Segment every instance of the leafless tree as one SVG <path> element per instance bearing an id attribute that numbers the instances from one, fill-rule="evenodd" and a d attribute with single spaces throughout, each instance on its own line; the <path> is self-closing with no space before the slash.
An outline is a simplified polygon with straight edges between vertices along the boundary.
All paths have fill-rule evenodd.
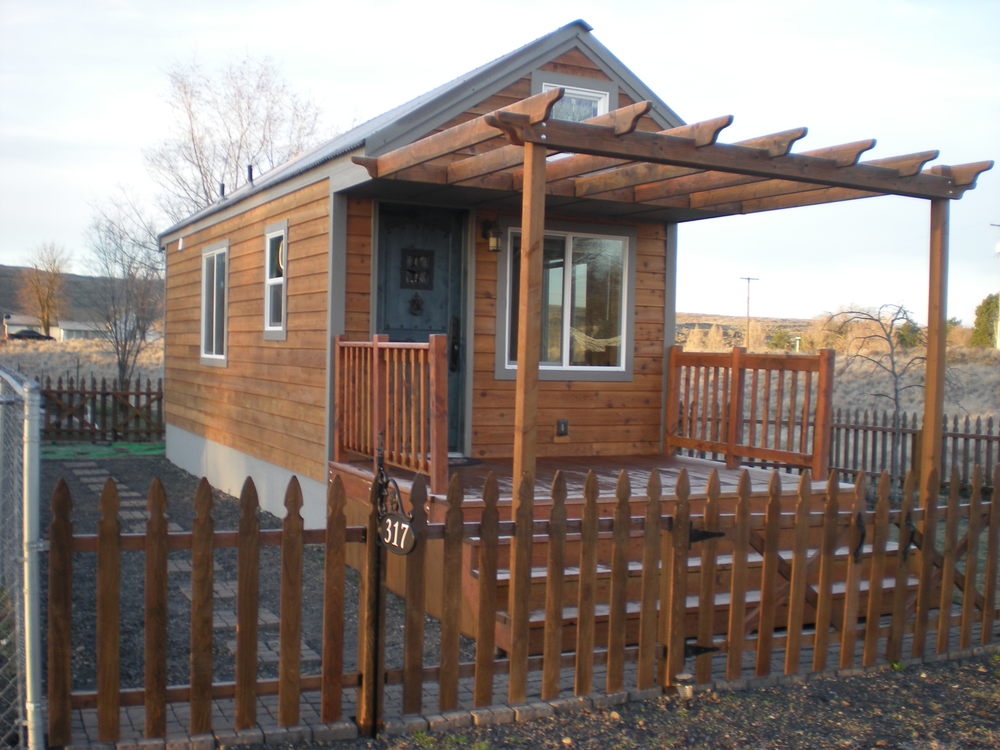
<path id="1" fill-rule="evenodd" d="M 128 195 L 123 193 L 122 200 L 100 211 L 92 223 L 90 235 L 90 268 L 100 279 L 94 298 L 90 301 L 91 317 L 101 337 L 111 346 L 116 358 L 118 382 L 123 384 L 131 378 L 138 358 L 162 317 L 163 295 L 163 260 L 157 243 L 155 224 Z"/>
<path id="2" fill-rule="evenodd" d="M 911 314 L 903 305 L 885 304 L 874 310 L 848 310 L 829 316 L 828 328 L 842 340 L 841 350 L 845 355 L 841 360 L 840 374 L 861 362 L 868 363 L 875 371 L 883 374 L 887 387 L 868 394 L 876 398 L 885 399 L 891 405 L 892 423 L 889 472 L 895 477 L 902 474 L 901 444 L 902 438 L 900 432 L 903 394 L 908 390 L 923 388 L 923 377 L 913 377 L 923 366 L 926 359 L 923 352 L 924 339 L 922 330 L 914 323 Z"/>
<path id="3" fill-rule="evenodd" d="M 51 242 L 41 245 L 33 251 L 32 259 L 22 273 L 19 294 L 20 305 L 29 314 L 38 318 L 44 334 L 49 336 L 51 327 L 58 321 L 63 294 L 63 276 L 69 264 L 70 255 L 64 248 Z"/>
<path id="4" fill-rule="evenodd" d="M 167 140 L 145 153 L 148 170 L 161 189 L 160 206 L 171 221 L 179 221 L 217 201 L 219 184 L 223 182 L 230 191 L 246 182 L 245 165 L 253 165 L 260 173 L 283 163 L 312 144 L 316 135 L 318 111 L 314 105 L 296 96 L 281 77 L 272 60 L 249 57 L 226 67 L 213 76 L 208 74 L 197 64 L 179 65 L 169 72 L 169 102 L 174 130 Z"/>

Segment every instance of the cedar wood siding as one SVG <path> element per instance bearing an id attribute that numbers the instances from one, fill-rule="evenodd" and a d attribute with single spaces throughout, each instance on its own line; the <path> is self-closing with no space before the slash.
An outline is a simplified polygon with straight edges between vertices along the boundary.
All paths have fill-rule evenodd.
<path id="1" fill-rule="evenodd" d="M 169 424 L 320 481 L 325 480 L 325 420 L 327 337 L 327 287 L 329 256 L 329 186 L 325 179 L 185 237 L 183 251 L 173 242 L 167 252 L 166 369 L 165 415 Z M 225 239 L 229 244 L 227 300 L 227 363 L 223 368 L 200 364 L 202 250 L 207 246 Z M 287 219 L 287 340 L 265 342 L 263 333 L 264 235 L 266 225 Z"/>
<path id="2" fill-rule="evenodd" d="M 637 232 L 635 261 L 636 291 L 630 306 L 635 315 L 633 375 L 631 380 L 606 382 L 561 380 L 543 380 L 538 383 L 538 456 L 621 455 L 652 454 L 660 450 L 663 385 L 665 230 L 661 224 L 634 225 Z M 489 253 L 485 240 L 477 239 L 476 258 L 474 369 L 472 396 L 472 454 L 482 458 L 511 457 L 513 445 L 515 380 L 497 380 L 494 372 L 496 333 L 498 254 Z M 569 441 L 554 443 L 555 421 L 561 418 L 569 419 Z M 614 233 L 614 225 L 609 223 L 609 233 Z"/>

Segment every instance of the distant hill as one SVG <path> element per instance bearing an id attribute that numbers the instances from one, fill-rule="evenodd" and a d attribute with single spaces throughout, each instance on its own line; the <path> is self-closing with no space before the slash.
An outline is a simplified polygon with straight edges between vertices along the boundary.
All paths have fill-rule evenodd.
<path id="1" fill-rule="evenodd" d="M 743 335 L 746 325 L 746 318 L 742 316 L 733 316 L 684 313 L 678 312 L 676 316 L 677 330 L 677 342 L 681 344 L 686 343 L 689 332 L 694 328 L 709 329 L 716 324 L 722 329 L 723 337 L 728 344 L 743 346 Z M 793 336 L 800 335 L 806 331 L 813 325 L 813 321 L 809 319 L 751 317 L 751 322 L 760 325 L 768 332 L 773 332 L 779 329 L 783 329 Z"/>
<path id="2" fill-rule="evenodd" d="M 87 276 L 63 273 L 63 287 L 64 297 L 59 317 L 64 320 L 85 322 L 91 319 L 93 301 L 101 292 L 102 277 Z M 21 273 L 25 267 L 0 265 L 0 315 L 7 313 L 25 315 L 32 314 L 27 310 L 23 309 L 19 302 L 19 291 L 21 284 Z"/>

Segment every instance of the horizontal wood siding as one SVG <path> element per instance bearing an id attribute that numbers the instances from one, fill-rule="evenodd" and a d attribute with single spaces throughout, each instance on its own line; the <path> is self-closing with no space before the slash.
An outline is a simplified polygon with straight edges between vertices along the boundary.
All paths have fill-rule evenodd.
<path id="1" fill-rule="evenodd" d="M 165 412 L 167 423 L 322 482 L 325 477 L 325 416 L 328 300 L 329 214 L 329 187 L 325 179 L 186 237 L 181 251 L 174 242 L 167 250 L 167 276 Z M 201 252 L 207 245 L 226 240 L 229 244 L 227 320 L 227 364 L 223 367 L 204 366 L 200 361 Z M 285 341 L 263 340 L 264 232 L 269 223 L 288 221 L 287 336 Z"/>
<path id="2" fill-rule="evenodd" d="M 345 324 L 344 334 L 348 340 L 368 340 L 372 333 L 371 318 L 371 307 L 373 235 L 373 203 L 370 199 L 352 198 L 348 201 L 347 237 Z"/>
<path id="3" fill-rule="evenodd" d="M 651 454 L 660 450 L 661 411 L 663 403 L 663 304 L 665 261 L 663 225 L 656 224 L 637 225 L 636 290 L 632 304 L 635 317 L 635 348 L 632 379 L 628 382 L 546 381 L 539 382 L 538 454 L 544 456 Z M 498 255 L 488 252 L 483 239 L 477 239 L 474 314 L 474 340 L 472 410 L 472 455 L 483 458 L 509 457 L 512 453 L 515 381 L 496 379 L 494 372 L 496 337 Z M 569 419 L 569 441 L 555 443 L 555 420 Z M 480 219 L 494 218 L 483 214 Z"/>

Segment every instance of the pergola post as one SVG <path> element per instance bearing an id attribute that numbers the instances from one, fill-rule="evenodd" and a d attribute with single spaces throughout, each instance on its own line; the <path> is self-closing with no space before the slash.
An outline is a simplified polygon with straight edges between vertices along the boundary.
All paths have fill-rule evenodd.
<path id="1" fill-rule="evenodd" d="M 518 488 L 522 476 L 527 473 L 533 480 L 536 466 L 537 422 L 537 394 L 540 336 L 541 302 L 540 298 L 545 214 L 545 183 L 546 147 L 529 142 L 524 144 L 524 169 L 518 312 L 517 366 L 515 402 L 515 429 L 513 450 L 514 504 L 515 511 L 520 502 Z"/>
<path id="2" fill-rule="evenodd" d="M 545 147 L 529 142 L 524 145 L 524 175 L 518 311 L 517 372 L 516 377 L 512 515 L 516 525 L 510 556 L 510 586 L 508 596 L 508 609 L 511 625 L 512 646 L 509 655 L 508 702 L 522 703 L 526 697 L 528 654 L 528 631 L 534 482 L 536 462 L 537 424 L 537 393 L 540 338 L 540 287 L 542 268 L 545 198 Z"/>
<path id="3" fill-rule="evenodd" d="M 943 430 L 944 381 L 947 331 L 946 313 L 947 309 L 949 206 L 949 199 L 932 199 L 931 204 L 927 348 L 924 409 L 920 446 L 920 487 L 925 488 L 931 470 L 937 470 L 939 477 L 941 470 L 941 449 Z"/>

